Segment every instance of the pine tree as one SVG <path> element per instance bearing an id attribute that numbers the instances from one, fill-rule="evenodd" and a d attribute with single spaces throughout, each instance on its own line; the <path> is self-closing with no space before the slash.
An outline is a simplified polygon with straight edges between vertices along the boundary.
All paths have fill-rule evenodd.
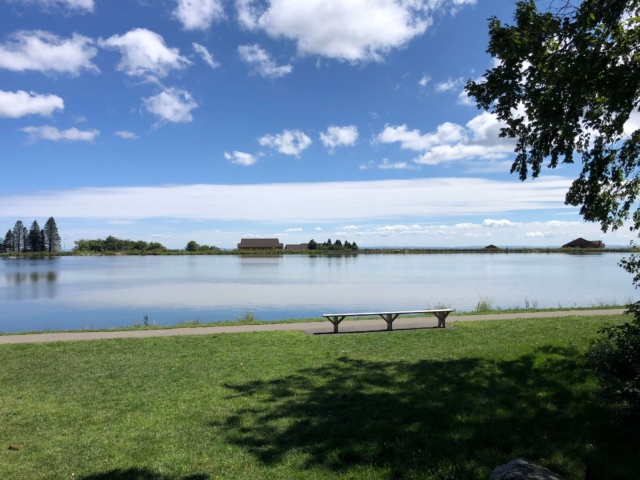
<path id="1" fill-rule="evenodd" d="M 39 251 L 43 252 L 47 250 L 46 241 L 44 230 L 41 229 L 40 231 L 39 246 L 40 247 Z"/>
<path id="2" fill-rule="evenodd" d="M 30 228 L 28 235 L 28 241 L 31 252 L 41 252 L 42 250 L 40 242 L 41 242 L 41 230 L 36 220 L 34 220 Z"/>
<path id="3" fill-rule="evenodd" d="M 13 249 L 13 233 L 11 229 L 9 229 L 6 234 L 4 240 L 2 247 L 3 251 L 8 251 Z"/>
<path id="4" fill-rule="evenodd" d="M 52 252 L 60 250 L 61 244 L 61 239 L 59 235 L 57 226 L 55 221 L 53 217 L 50 217 L 47 221 L 43 230 L 45 235 L 45 239 L 46 245 L 48 252 Z"/>
<path id="5" fill-rule="evenodd" d="M 23 252 L 29 251 L 30 247 L 28 235 L 28 230 L 24 225 L 22 228 L 22 233 L 21 237 L 23 242 Z"/>
<path id="6" fill-rule="evenodd" d="M 25 239 L 23 233 L 24 227 L 22 221 L 18 220 L 15 225 L 13 231 L 13 250 L 18 253 L 22 252 L 24 248 L 25 244 Z"/>

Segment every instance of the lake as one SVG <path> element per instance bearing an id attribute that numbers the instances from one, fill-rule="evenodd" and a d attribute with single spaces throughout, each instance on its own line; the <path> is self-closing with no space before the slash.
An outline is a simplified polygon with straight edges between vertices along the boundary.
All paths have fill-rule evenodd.
<path id="1" fill-rule="evenodd" d="M 624 253 L 596 254 L 451 254 L 363 255 L 328 257 L 290 256 L 274 257 L 204 256 L 147 256 L 67 257 L 0 260 L 0 331 L 7 332 L 50 329 L 104 328 L 130 326 L 148 317 L 150 323 L 169 325 L 197 319 L 203 322 L 234 319 L 250 311 L 260 320 L 315 317 L 323 313 L 353 311 L 425 309 L 443 303 L 459 310 L 472 310 L 481 297 L 488 297 L 500 308 L 525 307 L 525 301 L 540 308 L 584 306 L 601 303 L 624 303 L 637 296 L 629 275 L 617 266 Z"/>

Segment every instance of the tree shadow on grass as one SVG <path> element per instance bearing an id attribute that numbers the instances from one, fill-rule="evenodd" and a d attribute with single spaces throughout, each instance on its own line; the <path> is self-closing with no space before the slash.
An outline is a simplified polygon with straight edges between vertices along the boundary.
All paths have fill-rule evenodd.
<path id="1" fill-rule="evenodd" d="M 580 352 L 569 348 L 546 347 L 512 360 L 494 361 L 476 358 L 438 361 L 400 362 L 373 362 L 342 357 L 328 365 L 300 370 L 294 374 L 272 381 L 260 381 L 226 386 L 234 396 L 252 400 L 252 405 L 226 418 L 213 420 L 209 425 L 221 431 L 225 440 L 247 450 L 268 466 L 298 455 L 301 468 L 322 468 L 344 472 L 357 467 L 377 468 L 383 478 L 487 478 L 494 467 L 521 455 L 540 462 L 568 478 L 585 478 L 586 460 L 593 479 L 640 478 L 640 469 L 635 460 L 640 443 L 637 430 L 620 426 L 595 399 L 592 380 L 581 362 Z"/>
<path id="2" fill-rule="evenodd" d="M 100 473 L 80 477 L 81 480 L 208 480 L 211 476 L 203 474 L 199 474 L 183 476 L 164 475 L 145 469 L 132 468 L 130 469 L 118 469 Z"/>

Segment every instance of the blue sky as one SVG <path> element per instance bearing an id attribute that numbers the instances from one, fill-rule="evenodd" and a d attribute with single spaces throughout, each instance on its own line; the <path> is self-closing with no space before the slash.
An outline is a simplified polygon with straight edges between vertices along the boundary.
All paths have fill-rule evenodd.
<path id="1" fill-rule="evenodd" d="M 367 245 L 457 246 L 462 245 L 559 245 L 577 236 L 603 238 L 607 243 L 627 244 L 626 231 L 602 235 L 597 226 L 581 223 L 576 209 L 563 206 L 564 192 L 578 167 L 566 167 L 544 173 L 543 178 L 522 184 L 508 173 L 513 143 L 497 137 L 500 125 L 492 115 L 477 110 L 461 93 L 465 80 L 478 77 L 493 64 L 487 53 L 487 19 L 493 15 L 508 21 L 515 7 L 510 0 L 185 0 L 108 2 L 104 0 L 0 0 L 0 187 L 0 226 L 3 232 L 19 218 L 26 223 L 55 216 L 68 249 L 76 238 L 114 236 L 159 241 L 170 247 L 183 247 L 189 239 L 229 248 L 246 236 L 278 235 L 286 243 L 339 237 Z"/>

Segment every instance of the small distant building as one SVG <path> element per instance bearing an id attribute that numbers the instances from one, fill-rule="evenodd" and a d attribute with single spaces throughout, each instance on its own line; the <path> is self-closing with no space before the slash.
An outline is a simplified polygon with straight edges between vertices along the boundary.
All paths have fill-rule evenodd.
<path id="1" fill-rule="evenodd" d="M 300 244 L 287 244 L 285 248 L 286 251 L 303 251 L 308 250 L 308 243 L 302 243 Z"/>
<path id="2" fill-rule="evenodd" d="M 256 238 L 250 239 L 241 239 L 241 242 L 236 246 L 240 250 L 273 250 L 271 249 L 282 250 L 283 248 L 283 244 L 279 242 L 279 239 L 275 238 L 266 239 Z"/>
<path id="3" fill-rule="evenodd" d="M 483 248 L 486 250 L 500 250 L 500 248 L 492 244 L 489 245 Z"/>
<path id="4" fill-rule="evenodd" d="M 582 238 L 578 238 L 562 246 L 562 248 L 583 248 L 590 249 L 605 248 L 605 244 L 600 240 L 594 241 L 589 241 Z"/>

